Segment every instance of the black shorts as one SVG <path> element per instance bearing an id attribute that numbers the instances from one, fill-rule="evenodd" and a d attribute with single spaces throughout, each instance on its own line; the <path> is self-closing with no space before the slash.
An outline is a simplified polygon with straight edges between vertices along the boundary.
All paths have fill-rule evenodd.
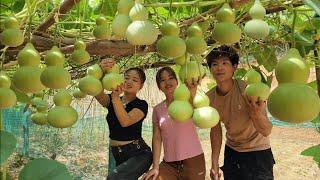
<path id="1" fill-rule="evenodd" d="M 248 152 L 238 152 L 234 150 L 227 146 L 225 146 L 224 160 L 224 164 L 221 168 L 223 172 L 225 180 L 274 180 L 273 171 L 273 167 L 275 163 L 274 158 L 272 152 L 270 148 L 265 150 Z"/>

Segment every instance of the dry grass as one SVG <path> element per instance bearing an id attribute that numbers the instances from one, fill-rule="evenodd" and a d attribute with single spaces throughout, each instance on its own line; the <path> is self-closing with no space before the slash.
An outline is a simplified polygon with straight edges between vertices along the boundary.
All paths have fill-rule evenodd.
<path id="1" fill-rule="evenodd" d="M 285 127 L 273 127 L 272 133 L 270 137 L 271 141 L 271 145 L 276 163 L 274 167 L 274 175 L 276 180 L 315 180 L 320 179 L 320 169 L 317 165 L 312 159 L 313 158 L 300 155 L 303 150 L 309 147 L 320 143 L 320 134 L 316 130 L 312 129 L 299 128 Z M 209 176 L 209 169 L 211 165 L 211 150 L 209 137 L 201 137 L 202 146 L 205 152 L 207 172 L 206 179 L 210 179 Z M 220 154 L 220 166 L 224 165 L 223 164 L 223 148 Z"/>

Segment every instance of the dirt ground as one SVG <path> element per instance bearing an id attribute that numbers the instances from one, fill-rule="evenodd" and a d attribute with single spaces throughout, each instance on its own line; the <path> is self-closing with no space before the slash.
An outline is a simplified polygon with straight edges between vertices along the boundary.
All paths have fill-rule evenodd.
<path id="1" fill-rule="evenodd" d="M 298 128 L 288 127 L 278 127 L 274 126 L 270 137 L 272 149 L 276 163 L 274 167 L 274 174 L 275 180 L 320 180 L 320 169 L 317 165 L 313 160 L 312 157 L 308 157 L 300 155 L 302 151 L 309 147 L 320 143 L 320 133 L 313 129 Z M 201 137 L 202 146 L 205 152 L 207 172 L 206 179 L 210 179 L 209 176 L 209 169 L 211 165 L 210 158 L 211 158 L 210 141 L 206 138 Z M 223 164 L 223 155 L 221 152 L 220 157 L 220 166 L 224 165 Z"/>

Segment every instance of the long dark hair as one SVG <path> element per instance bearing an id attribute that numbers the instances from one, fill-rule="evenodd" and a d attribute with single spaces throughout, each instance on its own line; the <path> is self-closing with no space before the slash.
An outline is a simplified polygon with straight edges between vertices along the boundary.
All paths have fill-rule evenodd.
<path id="1" fill-rule="evenodd" d="M 164 71 L 165 71 L 171 76 L 178 81 L 177 78 L 176 74 L 172 68 L 167 66 L 165 67 L 161 67 L 163 68 L 159 69 L 156 75 L 156 81 L 158 88 L 160 88 L 161 76 Z"/>

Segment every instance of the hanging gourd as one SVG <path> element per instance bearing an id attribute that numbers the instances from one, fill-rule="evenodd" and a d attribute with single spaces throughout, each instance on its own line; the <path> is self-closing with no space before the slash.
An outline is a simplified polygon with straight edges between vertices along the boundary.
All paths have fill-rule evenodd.
<path id="1" fill-rule="evenodd" d="M 214 40 L 215 40 L 220 44 L 227 44 L 227 45 L 236 43 L 240 41 L 241 35 L 241 29 L 235 24 L 234 23 L 235 19 L 235 15 L 234 10 L 232 10 L 228 3 L 226 3 L 218 10 L 217 15 L 216 14 L 219 23 L 216 24 L 213 30 L 212 36 Z"/>
<path id="2" fill-rule="evenodd" d="M 293 48 L 291 48 L 285 56 L 279 60 L 278 64 L 277 64 L 275 69 L 275 73 L 278 83 L 303 83 L 303 84 L 307 83 L 307 81 L 309 77 L 310 69 L 306 63 L 302 58 L 297 49 Z"/>
<path id="3" fill-rule="evenodd" d="M 190 97 L 190 92 L 186 85 L 184 83 L 180 83 L 180 85 L 175 89 L 174 94 L 174 101 L 170 103 L 169 107 L 168 108 L 168 113 L 170 117 L 174 120 L 178 122 L 185 122 L 189 120 L 192 116 L 193 112 L 193 108 L 189 101 Z"/>
<path id="4" fill-rule="evenodd" d="M 279 84 L 271 93 L 268 99 L 268 109 L 272 116 L 273 116 L 279 120 L 291 123 L 301 123 L 310 121 L 317 117 L 320 111 L 320 99 L 315 90 L 306 84 L 309 77 L 310 70 L 307 64 L 304 62 L 297 49 L 291 48 L 287 54 L 281 59 L 279 61 L 275 69 L 276 78 Z"/>
<path id="5" fill-rule="evenodd" d="M 148 20 L 148 12 L 146 8 L 141 4 L 137 1 L 134 6 L 130 9 L 129 16 L 132 21 L 132 23 L 127 27 L 126 32 L 126 38 L 129 43 L 133 45 L 150 45 L 154 43 L 157 39 L 159 32 L 159 31 L 153 24 L 153 23 Z"/>
<path id="6" fill-rule="evenodd" d="M 41 74 L 44 70 L 39 67 L 40 63 L 40 56 L 38 52 L 33 46 L 31 43 L 27 43 L 25 47 L 18 53 L 18 63 L 20 67 L 17 69 L 12 78 L 12 82 L 15 88 L 21 92 L 28 93 L 36 93 L 44 89 L 45 89 L 45 87 L 42 83 L 40 79 Z"/>
<path id="7" fill-rule="evenodd" d="M 264 39 L 269 33 L 269 27 L 268 25 L 263 19 L 266 14 L 266 10 L 265 9 L 262 5 L 259 0 L 255 0 L 255 1 L 254 5 L 250 8 L 249 13 L 252 18 L 253 19 L 249 21 L 245 24 L 244 31 L 246 35 L 254 39 Z"/>
<path id="8" fill-rule="evenodd" d="M 115 90 L 118 86 L 124 82 L 124 78 L 123 75 L 119 74 L 119 66 L 116 64 L 114 64 L 112 68 L 108 71 L 107 70 L 107 74 L 103 77 L 102 82 L 103 88 L 109 91 L 111 91 Z"/>
<path id="9" fill-rule="evenodd" d="M 11 84 L 11 80 L 10 79 L 4 72 L 0 72 L 0 109 L 7 108 L 8 108 L 16 104 L 17 98 L 15 93 L 10 88 Z"/>
<path id="10" fill-rule="evenodd" d="M 74 51 L 71 55 L 71 59 L 74 63 L 78 65 L 82 65 L 88 62 L 89 62 L 90 58 L 90 57 L 89 53 L 85 50 L 86 48 L 86 44 L 81 40 L 79 40 L 75 42 L 74 47 Z"/>
<path id="11" fill-rule="evenodd" d="M 179 36 L 180 30 L 180 29 L 177 23 L 171 20 L 169 20 L 162 24 L 162 26 L 160 28 L 161 34 L 164 36 Z"/>
<path id="12" fill-rule="evenodd" d="M 54 108 L 50 109 L 47 115 L 47 120 L 49 124 L 50 125 L 57 128 L 66 128 L 70 127 L 77 122 L 78 117 L 78 113 L 77 112 L 74 108 L 70 106 L 72 100 L 72 96 L 65 90 L 63 89 L 58 92 L 54 97 L 54 102 L 56 106 Z"/>
<path id="13" fill-rule="evenodd" d="M 22 32 L 19 28 L 20 28 L 19 23 L 15 17 L 9 17 L 5 19 L 4 24 L 5 29 L 4 30 L 0 35 L 0 37 L 1 43 L 7 46 L 12 47 L 16 47 L 21 45 L 24 41 L 23 33 Z"/>
<path id="14" fill-rule="evenodd" d="M 65 88 L 70 84 L 71 80 L 71 74 L 63 67 L 65 59 L 64 54 L 61 53 L 58 47 L 54 46 L 53 46 L 51 50 L 49 50 L 45 58 L 45 61 L 47 66 L 41 74 L 41 80 L 42 84 L 49 88 L 54 89 L 61 89 Z"/>
<path id="15" fill-rule="evenodd" d="M 194 24 L 189 27 L 188 26 L 187 32 L 186 47 L 186 51 L 191 54 L 196 55 L 200 55 L 204 53 L 207 48 L 207 46 L 206 42 L 203 37 L 203 33 L 201 27 L 196 24 Z"/>
<path id="16" fill-rule="evenodd" d="M 20 51 L 19 52 L 17 57 L 18 63 L 21 66 L 19 67 L 27 66 L 31 66 L 35 67 L 39 66 L 40 62 L 40 58 L 41 60 L 39 53 L 34 47 L 31 43 L 27 43 L 24 48 Z"/>
<path id="17" fill-rule="evenodd" d="M 96 20 L 96 26 L 94 30 L 93 31 L 93 35 L 97 40 L 110 39 L 111 35 L 111 30 L 108 24 L 106 19 L 105 18 L 100 16 Z"/>
<path id="18" fill-rule="evenodd" d="M 129 26 L 132 21 L 129 16 L 129 13 L 132 8 L 135 4 L 136 3 L 132 0 L 120 0 L 118 3 L 117 7 L 118 13 L 115 17 L 112 23 L 112 32 L 117 38 L 124 39 L 126 35 L 126 31 L 128 26 Z"/>

